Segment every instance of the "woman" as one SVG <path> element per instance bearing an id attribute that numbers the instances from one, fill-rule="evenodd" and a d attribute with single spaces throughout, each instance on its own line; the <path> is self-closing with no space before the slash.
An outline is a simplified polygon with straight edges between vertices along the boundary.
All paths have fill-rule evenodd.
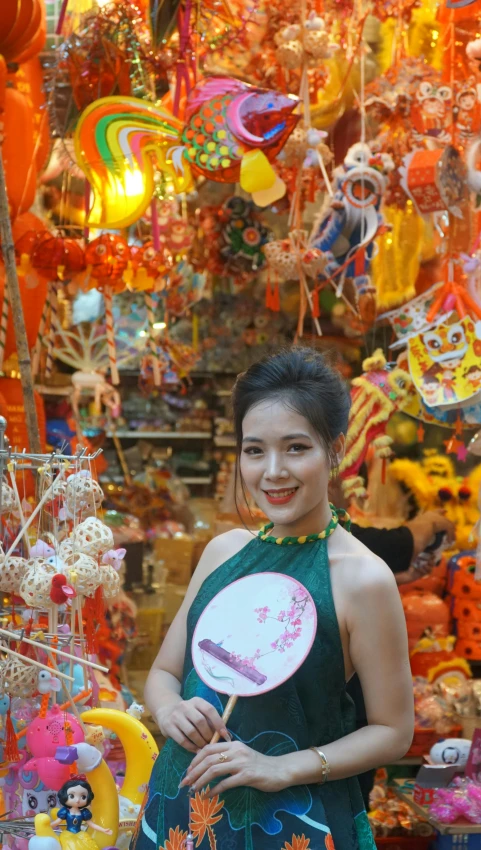
<path id="1" fill-rule="evenodd" d="M 342 461 L 350 398 L 342 382 L 317 353 L 302 348 L 280 353 L 257 363 L 238 379 L 232 396 L 240 473 L 245 486 L 272 523 L 266 532 L 256 537 L 242 528 L 219 536 L 206 547 L 182 606 L 167 635 L 147 680 L 145 699 L 168 741 L 154 767 L 145 806 L 133 841 L 133 850 L 178 850 L 185 845 L 191 795 L 190 828 L 196 847 L 235 850 L 362 850 L 375 847 L 355 776 L 373 767 L 400 759 L 410 746 L 413 732 L 413 701 L 405 622 L 395 581 L 389 568 L 339 525 L 336 511 L 328 503 L 328 485 L 331 472 Z M 270 693 L 239 701 L 226 728 L 221 717 L 226 700 L 207 688 L 198 677 L 190 659 L 193 630 L 205 606 L 224 586 L 246 575 L 270 571 L 291 574 L 308 589 L 316 604 L 319 619 L 316 639 L 307 660 L 290 680 Z M 346 684 L 357 671 L 365 697 L 369 726 L 357 731 L 354 705 L 346 693 Z M 222 743 L 209 744 L 215 731 L 221 734 Z"/>

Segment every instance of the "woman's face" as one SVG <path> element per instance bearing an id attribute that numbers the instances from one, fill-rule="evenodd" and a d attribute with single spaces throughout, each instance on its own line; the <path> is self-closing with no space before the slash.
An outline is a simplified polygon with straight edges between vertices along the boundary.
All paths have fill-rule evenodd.
<path id="1" fill-rule="evenodd" d="M 309 515 L 325 509 L 330 471 L 330 463 L 317 433 L 307 419 L 281 401 L 266 401 L 250 409 L 243 420 L 243 438 L 240 462 L 241 473 L 247 488 L 257 504 L 275 525 L 290 525 Z"/>
<path id="2" fill-rule="evenodd" d="M 69 788 L 67 794 L 67 802 L 66 804 L 68 808 L 74 807 L 81 808 L 85 807 L 87 803 L 88 795 L 87 790 L 80 785 Z"/>

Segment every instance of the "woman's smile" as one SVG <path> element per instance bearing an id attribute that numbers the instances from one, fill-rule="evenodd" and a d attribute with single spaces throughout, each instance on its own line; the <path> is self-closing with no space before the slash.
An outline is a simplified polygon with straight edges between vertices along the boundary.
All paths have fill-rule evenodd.
<path id="1" fill-rule="evenodd" d="M 265 495 L 270 504 L 275 505 L 284 505 L 289 503 L 293 499 L 299 487 L 293 487 L 291 488 L 284 488 L 276 490 L 274 489 L 264 490 Z"/>

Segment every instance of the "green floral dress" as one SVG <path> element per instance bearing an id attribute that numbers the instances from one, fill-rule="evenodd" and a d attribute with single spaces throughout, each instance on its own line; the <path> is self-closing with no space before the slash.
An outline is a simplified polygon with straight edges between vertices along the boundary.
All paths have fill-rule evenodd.
<path id="1" fill-rule="evenodd" d="M 199 696 L 209 701 L 222 714 L 227 698 L 209 689 L 199 678 L 193 666 L 190 648 L 195 626 L 205 607 L 224 586 L 243 577 L 260 572 L 275 572 L 290 575 L 306 587 L 316 604 L 318 618 L 317 633 L 310 653 L 295 675 L 275 690 L 253 698 L 239 699 L 228 725 L 232 737 L 267 755 L 274 756 L 328 744 L 356 730 L 355 707 L 346 692 L 343 652 L 332 592 L 326 538 L 302 543 L 289 539 L 290 545 L 276 545 L 258 536 L 206 578 L 191 607 L 188 617 L 188 637 L 181 695 L 186 699 Z M 376 850 L 357 779 L 353 778 L 320 785 L 295 786 L 276 793 L 266 793 L 249 787 L 235 788 L 211 799 L 197 792 L 191 801 L 190 828 L 196 847 L 207 850 L 345 850 Z M 184 850 L 189 820 L 189 798 L 186 788 L 179 789 L 179 784 L 192 758 L 191 754 L 169 739 L 156 761 L 130 850 Z"/>

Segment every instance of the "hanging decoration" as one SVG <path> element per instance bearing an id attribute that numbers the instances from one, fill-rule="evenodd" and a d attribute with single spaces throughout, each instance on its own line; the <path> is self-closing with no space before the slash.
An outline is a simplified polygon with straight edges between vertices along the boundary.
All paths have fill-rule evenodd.
<path id="1" fill-rule="evenodd" d="M 408 343 L 409 367 L 417 390 L 428 407 L 454 407 L 461 406 L 466 402 L 472 404 L 481 400 L 481 371 L 479 358 L 481 354 L 481 322 L 475 324 L 469 317 L 458 321 L 447 321 L 433 326 L 431 330 L 410 339 Z"/>
<path id="2" fill-rule="evenodd" d="M 256 89 L 234 80 L 219 77 L 205 80 L 193 89 L 187 100 L 185 126 L 165 109 L 134 98 L 111 97 L 97 100 L 83 112 L 75 132 L 76 157 L 94 192 L 95 200 L 89 218 L 90 226 L 126 227 L 142 216 L 151 200 L 154 186 L 154 164 L 172 180 L 177 193 L 189 191 L 192 187 L 190 167 L 198 174 L 223 182 L 240 182 L 242 187 L 256 196 L 261 192 L 274 189 L 277 179 L 270 162 L 279 152 L 299 119 L 293 114 L 297 101 L 277 93 Z"/>
<path id="3" fill-rule="evenodd" d="M 352 381 L 352 399 L 347 436 L 345 456 L 341 464 L 340 469 L 344 492 L 348 498 L 363 498 L 366 494 L 363 480 L 358 474 L 372 444 L 381 458 L 386 459 L 390 457 L 392 440 L 386 436 L 386 429 L 390 417 L 404 406 L 412 390 L 412 381 L 408 372 L 398 366 L 388 370 L 385 357 L 380 349 L 362 363 L 364 375 Z"/>

